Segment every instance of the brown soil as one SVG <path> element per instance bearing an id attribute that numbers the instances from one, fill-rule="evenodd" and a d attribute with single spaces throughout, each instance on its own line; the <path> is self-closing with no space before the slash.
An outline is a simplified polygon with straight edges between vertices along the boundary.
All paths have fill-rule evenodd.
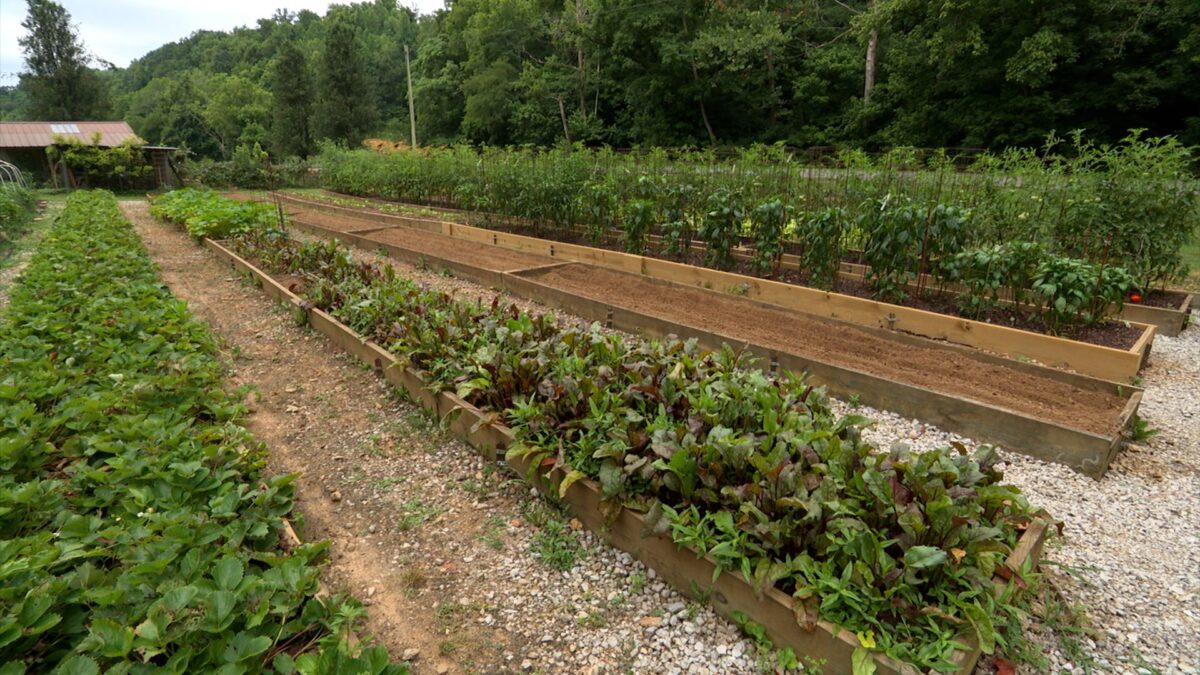
<path id="1" fill-rule="evenodd" d="M 1178 309 L 1182 304 L 1188 294 L 1183 292 L 1167 290 L 1154 290 L 1144 296 L 1140 304 L 1154 307 L 1174 309 Z"/>
<path id="2" fill-rule="evenodd" d="M 988 311 L 974 320 L 1032 332 L 1055 335 L 1069 339 L 1119 349 L 1131 349 L 1143 334 L 1143 330 L 1120 321 L 1110 321 L 1094 326 L 1078 327 L 1055 332 L 1039 317 L 1015 310 L 999 308 Z M 933 290 L 927 290 L 926 295 L 919 297 L 911 295 L 902 302 L 903 306 L 955 316 L 962 316 L 955 298 L 948 294 L 940 294 Z M 837 292 L 871 300 L 873 293 L 865 281 L 842 279 L 838 281 Z M 785 271 L 781 280 L 791 283 L 800 283 L 793 278 L 799 275 L 793 271 Z"/>
<path id="3" fill-rule="evenodd" d="M 367 241 L 384 243 L 446 259 L 495 271 L 508 271 L 532 268 L 561 262 L 549 257 L 524 253 L 496 246 L 455 239 L 442 235 L 406 228 L 394 228 L 362 235 Z"/>
<path id="4" fill-rule="evenodd" d="M 588 298 L 623 307 L 685 325 L 926 388 L 1011 409 L 1062 424 L 1102 434 L 1113 432 L 1125 402 L 1116 396 L 1081 390 L 1065 383 L 982 362 L 952 351 L 901 344 L 875 336 L 850 325 L 766 307 L 684 286 L 669 287 L 635 275 L 578 265 L 569 265 L 540 272 L 531 279 Z"/>
<path id="5" fill-rule="evenodd" d="M 463 617 L 488 606 L 489 570 L 512 555 L 511 546 L 527 535 L 502 526 L 519 513 L 515 496 L 525 491 L 505 483 L 506 477 L 430 426 L 412 405 L 400 402 L 382 381 L 333 349 L 322 337 L 296 326 L 286 311 L 236 276 L 178 229 L 151 219 L 143 202 L 123 202 L 122 209 L 133 222 L 168 286 L 219 337 L 231 386 L 250 385 L 253 389 L 246 426 L 270 449 L 269 468 L 273 473 L 296 473 L 297 529 L 305 540 L 331 540 L 332 561 L 321 576 L 334 590 L 356 594 L 368 605 L 367 633 L 380 639 L 397 661 L 406 649 L 420 649 L 414 672 L 470 672 L 482 667 L 492 672 L 507 670 L 504 655 L 528 653 L 527 641 L 498 625 L 482 625 Z M 483 542 L 484 531 L 501 544 L 499 550 Z"/>
<path id="6" fill-rule="evenodd" d="M 288 210 L 294 214 L 291 218 L 303 223 L 315 225 L 338 232 L 347 233 L 361 232 L 391 227 L 392 225 L 365 218 L 361 219 L 329 214 L 317 211 L 309 211 L 297 212 L 293 209 Z"/>

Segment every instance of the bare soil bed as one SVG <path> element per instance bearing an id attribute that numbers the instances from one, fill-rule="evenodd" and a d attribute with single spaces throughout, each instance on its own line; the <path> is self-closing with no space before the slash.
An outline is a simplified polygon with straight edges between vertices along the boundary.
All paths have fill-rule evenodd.
<path id="1" fill-rule="evenodd" d="M 1048 335 L 1058 335 L 1065 338 L 1118 349 L 1130 349 L 1142 335 L 1142 330 L 1120 321 L 1108 321 L 1098 325 L 1070 329 L 1060 333 L 1054 332 L 1038 317 L 1011 310 L 996 310 L 976 319 L 985 322 Z M 564 236 L 553 228 L 536 226 L 520 220 L 491 216 L 486 227 L 500 231 L 587 246 L 595 246 L 614 251 L 624 251 L 617 232 L 609 232 L 598 244 L 581 235 Z M 933 293 L 922 297 L 910 296 L 898 302 L 902 306 L 966 318 L 951 295 Z M 335 200 L 355 200 L 368 218 L 373 213 L 382 213 L 386 205 L 408 203 L 356 197 L 330 192 L 325 199 L 331 203 Z M 669 255 L 665 250 L 651 242 L 645 252 L 647 256 L 704 267 L 703 255 L 695 250 L 684 256 Z M 1143 304 L 1159 307 L 1178 307 L 1185 294 L 1154 290 L 1143 299 Z M 842 279 L 836 292 L 873 300 L 874 294 L 864 282 Z M 772 280 L 807 287 L 807 274 L 795 269 L 784 269 Z M 436 207 L 421 208 L 438 208 L 448 220 L 467 222 L 466 212 Z M 747 263 L 738 263 L 731 271 L 757 278 Z"/>
<path id="2" fill-rule="evenodd" d="M 969 398 L 1097 433 L 1112 433 L 1125 401 L 1110 394 L 1085 391 L 1061 382 L 986 363 L 947 350 L 904 345 L 872 335 L 853 326 L 768 307 L 683 286 L 668 287 L 639 276 L 580 265 L 568 265 L 526 276 L 547 285 L 611 305 L 625 307 L 686 325 L 946 393 Z"/>
<path id="3" fill-rule="evenodd" d="M 442 235 L 404 228 L 391 228 L 362 235 L 368 241 L 388 244 L 425 253 L 434 256 L 494 271 L 506 271 L 532 268 L 559 262 L 549 257 L 523 253 L 495 246 L 453 239 Z M 306 215 L 302 220 L 308 220 Z"/>

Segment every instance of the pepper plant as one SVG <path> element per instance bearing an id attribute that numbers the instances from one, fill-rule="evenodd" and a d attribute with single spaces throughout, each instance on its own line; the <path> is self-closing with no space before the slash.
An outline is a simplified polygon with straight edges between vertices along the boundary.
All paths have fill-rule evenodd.
<path id="1" fill-rule="evenodd" d="M 734 264 L 733 249 L 737 245 L 745 214 L 741 193 L 721 189 L 709 195 L 707 201 L 707 207 L 699 233 L 706 245 L 705 256 L 705 264 L 720 269 L 730 269 Z"/>

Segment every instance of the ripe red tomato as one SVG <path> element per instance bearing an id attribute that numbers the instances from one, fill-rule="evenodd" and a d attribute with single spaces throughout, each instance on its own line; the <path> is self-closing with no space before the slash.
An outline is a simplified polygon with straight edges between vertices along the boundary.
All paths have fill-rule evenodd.
<path id="1" fill-rule="evenodd" d="M 1142 295 L 1135 292 L 1130 294 L 1129 298 L 1131 302 L 1136 303 L 1140 303 L 1142 300 Z"/>

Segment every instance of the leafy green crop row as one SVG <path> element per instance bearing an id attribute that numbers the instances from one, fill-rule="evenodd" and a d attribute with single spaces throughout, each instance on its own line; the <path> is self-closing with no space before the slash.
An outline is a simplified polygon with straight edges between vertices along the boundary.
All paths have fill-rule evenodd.
<path id="1" fill-rule="evenodd" d="M 36 204 L 36 200 L 32 191 L 13 185 L 2 185 L 0 189 L 0 254 L 5 247 L 30 221 L 33 216 Z"/>
<path id="2" fill-rule="evenodd" d="M 166 672 L 399 673 L 380 647 L 352 648 L 343 638 L 363 612 L 352 599 L 316 599 L 319 566 L 326 544 L 308 544 L 285 552 L 278 541 L 283 519 L 292 509 L 293 476 L 269 477 L 264 474 L 265 450 L 238 422 L 245 408 L 223 389 L 215 339 L 161 284 L 144 249 L 109 192 L 74 193 L 14 290 L 0 327 L 0 672 L 131 673 Z"/>
<path id="3" fill-rule="evenodd" d="M 221 239 L 259 227 L 277 223 L 280 216 L 274 206 L 266 203 L 250 201 L 239 201 L 226 198 L 211 190 L 185 188 L 166 193 L 154 199 L 151 206 L 151 215 L 184 225 L 192 237 Z"/>
<path id="4" fill-rule="evenodd" d="M 397 277 L 391 267 L 359 262 L 335 242 L 301 244 L 279 231 L 256 230 L 234 239 L 236 250 L 275 273 L 302 276 L 304 298 L 397 355 L 401 362 L 426 372 L 431 388 L 450 389 L 511 427 L 519 440 L 509 456 L 529 458 L 536 471 L 565 470 L 560 490 L 585 477 L 599 481 L 606 499 L 646 511 L 649 526 L 745 578 L 760 589 L 773 584 L 793 596 L 798 620 L 809 626 L 821 617 L 858 633 L 861 652 L 878 651 L 920 667 L 952 671 L 951 655 L 964 635 L 975 635 L 988 653 L 1021 638 L 1009 630 L 1019 615 L 1014 583 L 995 582 L 1003 562 L 1034 513 L 1017 489 L 1002 483 L 992 448 L 967 453 L 961 448 L 918 453 L 901 446 L 882 453 L 862 440 L 860 430 L 868 419 L 834 416 L 825 393 L 797 376 L 767 377 L 746 356 L 729 348 L 706 354 L 693 342 L 622 339 L 590 326 L 562 326 L 546 315 L 534 316 L 507 305 L 463 302 Z"/>

